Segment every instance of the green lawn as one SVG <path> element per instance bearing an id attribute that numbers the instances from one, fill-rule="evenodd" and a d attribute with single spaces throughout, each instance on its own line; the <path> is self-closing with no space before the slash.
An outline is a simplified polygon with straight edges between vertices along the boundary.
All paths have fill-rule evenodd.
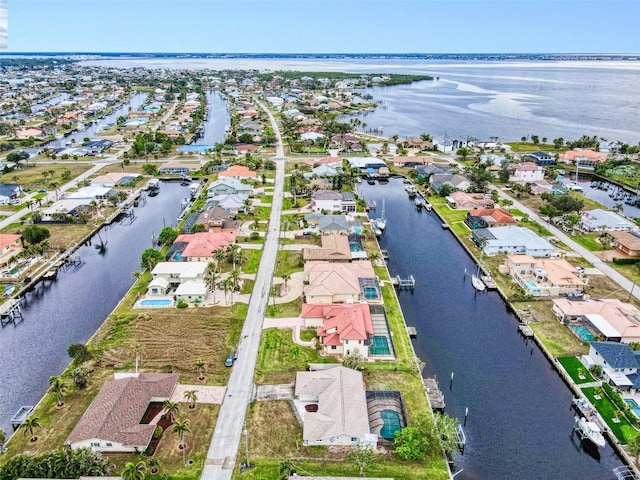
<path id="1" fill-rule="evenodd" d="M 589 383 L 595 381 L 593 377 L 580 361 L 577 357 L 565 357 L 561 358 L 558 358 L 558 362 L 560 363 L 570 376 L 575 383 L 578 384 Z M 580 378 L 579 373 L 581 373 L 584 378 Z"/>
<path id="2" fill-rule="evenodd" d="M 619 411 L 603 392 L 599 400 L 595 399 L 595 388 L 593 387 L 583 388 L 582 391 L 592 404 L 593 404 L 618 440 L 623 444 L 627 444 L 627 439 L 625 436 L 624 431 L 635 430 L 624 417 L 622 414 L 618 423 L 614 422 L 615 412 Z"/>
<path id="3" fill-rule="evenodd" d="M 245 249 L 243 253 L 247 260 L 242 267 L 243 272 L 247 274 L 253 274 L 257 273 L 261 258 L 262 254 L 262 250 L 251 250 Z"/>
<path id="4" fill-rule="evenodd" d="M 291 250 L 279 250 L 277 257 L 276 266 L 274 276 L 281 277 L 285 274 L 290 274 L 304 270 L 304 266 L 302 252 Z"/>
<path id="5" fill-rule="evenodd" d="M 582 234 L 578 235 L 568 234 L 572 239 L 585 248 L 591 251 L 598 251 L 602 250 L 602 244 L 595 240 L 601 235 L 598 233 L 591 233 L 589 234 Z"/>

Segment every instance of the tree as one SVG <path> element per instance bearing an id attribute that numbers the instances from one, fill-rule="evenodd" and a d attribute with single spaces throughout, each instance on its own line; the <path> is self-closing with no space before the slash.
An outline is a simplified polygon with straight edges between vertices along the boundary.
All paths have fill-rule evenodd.
<path id="1" fill-rule="evenodd" d="M 630 453 L 636 456 L 636 462 L 637 464 L 640 460 L 640 434 L 636 434 L 634 437 L 629 439 L 627 444 L 627 448 L 628 448 Z"/>
<path id="2" fill-rule="evenodd" d="M 167 399 L 163 403 L 163 411 L 165 415 L 167 415 L 168 419 L 173 423 L 175 418 L 175 414 L 177 413 L 179 409 L 179 405 L 177 402 L 173 402 Z"/>
<path id="3" fill-rule="evenodd" d="M 484 192 L 487 188 L 487 184 L 491 181 L 493 177 L 490 171 L 488 171 L 485 164 L 481 164 L 480 166 L 474 167 L 468 169 L 467 174 L 468 177 L 471 182 L 470 191 L 475 192 Z"/>
<path id="4" fill-rule="evenodd" d="M 158 173 L 158 169 L 156 165 L 152 164 L 144 164 L 142 168 L 143 172 L 148 175 L 154 176 Z"/>
<path id="5" fill-rule="evenodd" d="M 131 462 L 127 462 L 121 474 L 123 480 L 144 480 L 145 477 L 146 465 L 143 461 L 140 461 L 136 463 Z"/>
<path id="6" fill-rule="evenodd" d="M 69 357 L 73 358 L 76 363 L 82 363 L 92 358 L 92 354 L 91 353 L 85 344 L 77 343 L 69 346 L 67 350 Z"/>
<path id="7" fill-rule="evenodd" d="M 356 348 L 352 352 L 348 352 L 344 357 L 343 364 L 344 367 L 356 370 L 359 370 L 359 367 L 362 360 L 362 356 L 361 356 Z"/>
<path id="8" fill-rule="evenodd" d="M 282 280 L 283 278 L 285 291 L 288 291 L 288 282 L 291 278 L 291 274 L 287 273 L 281 275 Z"/>
<path id="9" fill-rule="evenodd" d="M 5 462 L 0 469 L 0 480 L 15 480 L 22 477 L 31 478 L 77 478 L 85 476 L 108 476 L 114 471 L 114 465 L 108 457 L 96 452 L 92 452 L 89 448 L 76 449 L 62 448 L 38 456 L 30 454 L 23 454 L 14 456 Z"/>
<path id="10" fill-rule="evenodd" d="M 424 459 L 428 452 L 429 446 L 421 432 L 415 427 L 409 426 L 395 432 L 394 447 L 395 445 L 395 453 L 403 459 L 408 460 L 420 460 Z"/>
<path id="11" fill-rule="evenodd" d="M 280 462 L 279 469 L 278 471 L 280 480 L 284 480 L 297 473 L 297 469 L 296 471 L 295 465 L 291 459 L 287 458 Z"/>
<path id="12" fill-rule="evenodd" d="M 164 227 L 158 236 L 158 244 L 163 245 L 172 244 L 178 236 L 178 232 L 177 232 L 171 227 Z"/>
<path id="13" fill-rule="evenodd" d="M 190 405 L 189 406 L 190 409 L 194 409 L 196 405 L 197 399 L 197 390 L 188 390 L 184 392 L 184 396 L 185 400 L 189 401 Z"/>
<path id="14" fill-rule="evenodd" d="M 157 457 L 152 457 L 147 461 L 147 465 L 150 469 L 150 473 L 154 475 L 158 473 L 162 465 L 160 461 Z"/>
<path id="15" fill-rule="evenodd" d="M 142 253 L 140 265 L 142 267 L 140 268 L 152 270 L 158 262 L 162 261 L 163 258 L 161 253 L 157 250 L 152 248 L 148 248 Z"/>
<path id="16" fill-rule="evenodd" d="M 473 153 L 473 149 L 465 147 L 461 147 L 456 151 L 456 155 L 457 155 L 461 157 L 463 161 L 466 160 L 467 157 Z"/>
<path id="17" fill-rule="evenodd" d="M 433 416 L 433 420 L 439 437 L 441 449 L 450 457 L 452 457 L 454 453 L 458 451 L 458 420 L 445 414 L 436 412 Z"/>
<path id="18" fill-rule="evenodd" d="M 439 197 L 446 197 L 450 195 L 454 190 L 452 186 L 446 183 L 442 185 L 441 186 L 437 193 Z"/>
<path id="19" fill-rule="evenodd" d="M 186 466 L 185 455 L 186 446 L 184 441 L 186 433 L 190 432 L 189 425 L 189 420 L 185 419 L 184 421 L 180 422 L 176 421 L 176 422 L 172 428 L 172 432 L 178 435 L 180 439 L 180 448 L 183 452 L 183 466 Z"/>
<path id="20" fill-rule="evenodd" d="M 64 395 L 67 389 L 67 386 L 62 380 L 59 376 L 51 376 L 49 379 L 49 383 L 51 392 L 55 394 L 57 398 L 57 407 L 64 405 Z"/>
<path id="21" fill-rule="evenodd" d="M 0 454 L 4 453 L 5 449 L 4 450 L 4 446 L 6 439 L 6 435 L 4 431 L 5 430 L 0 429 Z"/>
<path id="22" fill-rule="evenodd" d="M 26 242 L 33 245 L 39 243 L 44 240 L 50 237 L 50 233 L 48 229 L 34 225 L 28 225 L 22 232 L 22 236 Z"/>
<path id="23" fill-rule="evenodd" d="M 23 434 L 25 435 L 29 433 L 31 442 L 35 442 L 38 438 L 34 435 L 34 431 L 40 428 L 39 417 L 27 417 L 20 426 L 23 430 Z"/>
<path id="24" fill-rule="evenodd" d="M 601 378 L 602 376 L 603 371 L 602 366 L 595 364 L 589 368 L 589 371 L 593 377 L 597 378 Z"/>
<path id="25" fill-rule="evenodd" d="M 73 381 L 77 388 L 81 390 L 86 388 L 88 381 L 88 375 L 87 371 L 83 368 L 80 367 L 73 370 L 70 374 Z"/>
<path id="26" fill-rule="evenodd" d="M 200 380 L 204 380 L 204 374 L 206 371 L 206 364 L 203 360 L 199 359 L 193 363 L 193 364 L 195 368 L 198 375 L 198 379 Z"/>
<path id="27" fill-rule="evenodd" d="M 365 468 L 371 467 L 377 464 L 374 450 L 372 446 L 360 443 L 358 443 L 347 455 L 347 459 L 358 467 L 360 476 L 364 475 Z"/>

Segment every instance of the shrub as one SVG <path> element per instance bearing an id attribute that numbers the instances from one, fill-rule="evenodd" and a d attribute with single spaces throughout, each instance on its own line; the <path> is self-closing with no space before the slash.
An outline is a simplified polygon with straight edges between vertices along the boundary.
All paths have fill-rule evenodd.
<path id="1" fill-rule="evenodd" d="M 67 351 L 68 355 L 72 358 L 78 363 L 82 363 L 90 359 L 92 356 L 91 352 L 88 349 L 86 345 L 78 343 L 69 346 Z"/>
<path id="2" fill-rule="evenodd" d="M 182 300 L 179 300 L 176 304 L 176 308 L 187 308 L 188 304 Z"/>
<path id="3" fill-rule="evenodd" d="M 626 265 L 635 264 L 639 262 L 640 260 L 639 258 L 618 258 L 614 257 L 613 259 L 613 263 L 617 265 Z"/>
<path id="4" fill-rule="evenodd" d="M 162 426 L 158 425 L 155 429 L 153 434 L 153 438 L 156 439 L 160 438 L 162 436 L 163 432 L 164 431 Z"/>

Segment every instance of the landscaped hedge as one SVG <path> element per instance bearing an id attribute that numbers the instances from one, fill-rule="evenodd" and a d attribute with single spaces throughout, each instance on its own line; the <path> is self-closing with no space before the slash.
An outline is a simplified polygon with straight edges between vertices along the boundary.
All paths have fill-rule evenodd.
<path id="1" fill-rule="evenodd" d="M 635 264 L 639 262 L 640 258 L 618 258 L 614 257 L 613 259 L 613 263 L 617 265 L 624 265 Z"/>
<path id="2" fill-rule="evenodd" d="M 629 423 L 635 427 L 639 426 L 638 419 L 633 412 L 630 407 L 618 393 L 607 382 L 603 382 L 602 387 L 604 391 L 607 396 L 617 408 L 621 410 L 624 414 Z"/>

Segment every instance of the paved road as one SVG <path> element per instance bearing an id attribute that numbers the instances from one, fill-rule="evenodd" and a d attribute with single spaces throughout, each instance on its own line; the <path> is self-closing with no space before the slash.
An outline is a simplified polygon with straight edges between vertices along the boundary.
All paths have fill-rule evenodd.
<path id="1" fill-rule="evenodd" d="M 253 397 L 253 380 L 262 329 L 262 324 L 269 299 L 269 295 L 278 252 L 280 219 L 282 208 L 284 177 L 284 153 L 280 132 L 274 118 L 268 110 L 261 105 L 269 116 L 278 140 L 275 159 L 276 165 L 276 175 L 270 221 L 261 262 L 249 304 L 247 316 L 244 324 L 238 349 L 238 356 L 228 383 L 226 395 L 221 406 L 201 477 L 202 480 L 230 480 L 235 466 L 239 446 L 244 428 L 246 410 Z"/>

